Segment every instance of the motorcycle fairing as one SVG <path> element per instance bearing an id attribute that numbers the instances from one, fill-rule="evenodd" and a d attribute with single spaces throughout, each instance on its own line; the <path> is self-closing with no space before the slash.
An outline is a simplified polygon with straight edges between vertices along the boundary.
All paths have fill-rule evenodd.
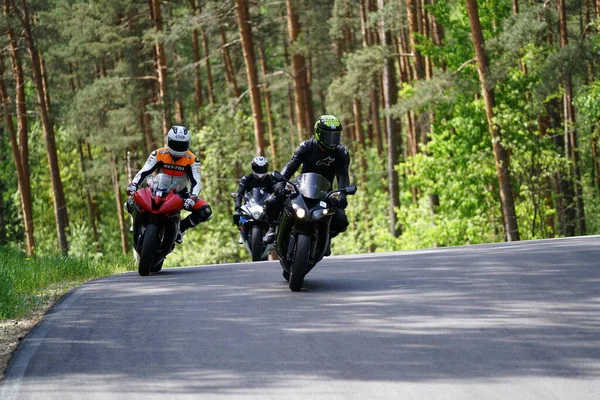
<path id="1" fill-rule="evenodd" d="M 171 215 L 180 211 L 183 207 L 183 199 L 173 191 L 167 193 L 165 197 L 155 196 L 150 188 L 146 187 L 137 191 L 133 196 L 134 201 L 139 207 L 141 212 L 147 212 L 155 214 Z"/>

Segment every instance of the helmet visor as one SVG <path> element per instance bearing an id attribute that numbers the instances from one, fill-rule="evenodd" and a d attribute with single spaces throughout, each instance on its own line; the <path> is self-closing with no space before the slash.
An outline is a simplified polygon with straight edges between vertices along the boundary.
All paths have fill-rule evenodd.
<path id="1" fill-rule="evenodd" d="M 179 141 L 173 140 L 169 138 L 168 141 L 168 147 L 174 151 L 180 152 L 184 152 L 188 150 L 189 150 L 189 141 Z"/>
<path id="2" fill-rule="evenodd" d="M 319 141 L 324 145 L 327 147 L 333 148 L 340 144 L 341 136 L 341 132 L 339 131 L 330 131 L 332 132 L 324 131 L 320 131 L 319 136 Z"/>
<path id="3" fill-rule="evenodd" d="M 252 167 L 253 172 L 257 174 L 263 174 L 267 173 L 268 165 L 265 165 L 267 164 L 261 166 L 261 165 L 254 164 Z"/>

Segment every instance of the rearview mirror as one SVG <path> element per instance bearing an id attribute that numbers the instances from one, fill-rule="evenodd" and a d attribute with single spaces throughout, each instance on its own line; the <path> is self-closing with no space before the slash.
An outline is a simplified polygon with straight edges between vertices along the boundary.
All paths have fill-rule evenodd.
<path id="1" fill-rule="evenodd" d="M 357 189 L 357 187 L 355 186 L 348 186 L 345 188 L 345 192 L 350 195 L 352 195 L 356 193 Z"/>

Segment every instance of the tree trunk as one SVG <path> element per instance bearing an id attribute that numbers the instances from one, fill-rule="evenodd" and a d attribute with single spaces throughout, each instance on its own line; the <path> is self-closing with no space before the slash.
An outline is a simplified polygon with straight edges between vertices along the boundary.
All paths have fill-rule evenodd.
<path id="1" fill-rule="evenodd" d="M 166 143 L 166 135 L 171 125 L 171 116 L 168 98 L 167 69 L 167 64 L 164 44 L 160 41 L 156 41 L 155 45 L 156 63 L 158 82 L 158 103 L 161 108 L 162 122 L 162 126 L 164 143 Z M 155 28 L 155 32 L 159 35 L 161 35 L 163 30 L 162 23 L 162 18 L 160 4 L 160 0 L 149 0 L 151 9 L 151 13 Z"/>
<path id="2" fill-rule="evenodd" d="M 119 220 L 120 233 L 122 249 L 123 253 L 126 254 L 128 253 L 127 237 L 127 229 L 125 224 L 125 220 L 123 202 L 123 197 L 121 192 L 121 188 L 119 176 L 118 159 L 115 155 L 112 160 L 112 172 L 113 188 L 115 196 L 116 205 L 117 209 L 117 213 Z"/>
<path id="3" fill-rule="evenodd" d="M 96 207 L 95 203 L 92 196 L 89 186 L 85 184 L 86 202 L 88 210 L 88 215 L 91 228 L 92 228 L 93 238 L 99 248 L 100 244 L 96 221 L 95 215 L 94 215 Z M 78 142 L 78 151 L 80 159 L 81 167 L 83 176 L 85 177 L 87 169 L 87 163 L 84 155 L 83 146 L 83 140 L 79 139 Z"/>
<path id="4" fill-rule="evenodd" d="M 508 153 L 503 145 L 501 132 L 494 120 L 495 94 L 488 84 L 489 67 L 489 63 L 487 55 L 484 50 L 484 42 L 478 12 L 477 0 L 466 0 L 467 10 L 470 22 L 472 38 L 478 65 L 478 69 L 485 106 L 487 120 L 492 140 L 500 191 L 501 203 L 504 221 L 505 234 L 508 241 L 516 241 L 520 240 L 516 215 L 514 204 L 514 199 L 512 185 L 510 181 L 510 162 Z"/>
<path id="5" fill-rule="evenodd" d="M 292 74 L 294 87 L 295 99 L 296 123 L 298 132 L 298 140 L 302 141 L 310 136 L 309 127 L 312 122 L 307 122 L 307 108 L 308 102 L 306 98 L 307 74 L 306 62 L 303 55 L 297 51 L 292 56 Z M 296 43 L 300 34 L 300 26 L 295 1 L 293 0 L 286 0 L 286 4 L 289 40 L 292 45 Z"/>
<path id="6" fill-rule="evenodd" d="M 242 43 L 243 54 L 245 63 L 251 102 L 254 124 L 254 130 L 257 155 L 264 155 L 264 128 L 260 94 L 258 83 L 255 57 L 254 52 L 254 48 L 248 4 L 248 0 L 235 0 L 237 15 L 238 26 Z"/>
<path id="7" fill-rule="evenodd" d="M 228 48 L 229 45 L 227 41 L 225 28 L 220 24 L 220 32 L 222 43 L 222 53 L 225 66 L 225 76 L 226 80 L 232 87 L 236 98 L 240 97 L 241 93 L 237 83 L 236 75 L 232 64 Z"/>
<path id="8" fill-rule="evenodd" d="M 399 137 L 399 131 L 400 129 L 398 121 L 388 113 L 385 118 L 386 122 L 386 133 L 388 145 L 387 154 L 388 185 L 390 198 L 389 211 L 389 224 L 390 232 L 394 237 L 398 237 L 401 233 L 401 229 L 397 226 L 396 208 L 400 207 L 399 200 L 399 179 L 398 174 L 395 168 L 399 160 L 398 154 L 401 153 Z M 398 90 L 393 59 L 392 57 L 385 57 L 382 82 L 383 84 L 384 109 L 389 110 L 397 101 Z M 384 17 L 380 15 L 379 24 L 379 33 L 381 44 L 390 48 L 392 44 L 391 35 L 385 24 Z M 379 10 L 383 10 L 385 4 L 385 0 L 378 0 L 378 6 Z"/>
<path id="9" fill-rule="evenodd" d="M 445 36 L 444 29 L 442 25 L 432 16 L 431 18 L 432 20 L 432 37 L 434 45 L 438 46 L 442 46 Z M 447 68 L 445 59 L 443 60 L 439 66 L 442 71 L 446 72 Z M 429 0 L 431 5 L 435 5 L 438 0 Z"/>
<path id="10" fill-rule="evenodd" d="M 203 122 L 200 115 L 200 111 L 203 106 L 203 97 L 201 84 L 200 61 L 200 53 L 198 36 L 198 32 L 197 28 L 192 28 L 192 47 L 194 67 L 194 95 L 195 103 L 196 107 L 194 111 L 195 121 L 199 128 L 203 126 Z"/>
<path id="11" fill-rule="evenodd" d="M 563 98 L 564 104 L 565 126 L 564 124 L 567 156 L 571 158 L 573 180 L 576 200 L 577 220 L 577 225 L 580 235 L 586 235 L 586 226 L 582 186 L 577 131 L 575 127 L 575 110 L 573 104 L 573 91 L 571 73 L 566 73 L 563 84 L 565 92 Z M 559 13 L 559 20 L 560 42 L 561 48 L 568 47 L 567 18 L 565 4 L 565 0 L 557 0 L 557 5 Z"/>
<path id="12" fill-rule="evenodd" d="M 271 153 L 271 164 L 273 169 L 277 169 L 276 153 L 276 143 L 274 137 L 274 123 L 272 114 L 272 110 L 271 95 L 267 78 L 268 73 L 267 64 L 264 48 L 262 43 L 259 43 L 258 49 L 259 53 L 259 57 L 262 73 L 264 94 L 265 98 L 265 103 L 266 115 L 269 138 Z"/>
<path id="13" fill-rule="evenodd" d="M 33 254 L 35 245 L 31 194 L 30 181 L 25 179 L 26 173 L 21 155 L 21 150 L 18 145 L 16 132 L 14 127 L 10 110 L 10 102 L 4 81 L 4 60 L 0 56 L 0 100 L 2 104 L 2 109 L 3 117 L 8 133 L 15 165 L 17 176 L 18 186 L 21 202 L 26 240 L 26 253 L 29 257 Z"/>
<path id="14" fill-rule="evenodd" d="M 407 17 L 410 33 L 409 32 L 411 50 L 413 54 L 413 80 L 423 80 L 425 76 L 425 66 L 424 59 L 417 47 L 418 43 L 417 37 L 421 32 L 419 28 L 419 22 L 421 18 L 420 1 L 418 0 L 405 0 L 406 4 Z"/>
<path id="15" fill-rule="evenodd" d="M 59 245 L 63 254 L 67 254 L 68 248 L 66 231 L 68 226 L 68 216 L 63 187 L 61 178 L 56 145 L 55 140 L 54 127 L 50 115 L 50 111 L 46 99 L 48 96 L 48 90 L 44 91 L 44 85 L 42 71 L 42 63 L 35 45 L 31 25 L 31 21 L 27 5 L 26 0 L 21 0 L 22 8 L 22 14 L 19 18 L 22 24 L 25 39 L 32 62 L 32 68 L 34 84 L 35 85 L 41 120 L 46 142 L 50 174 L 53 193 L 55 218 L 56 222 Z"/>
<path id="16" fill-rule="evenodd" d="M 198 30 L 195 26 L 192 30 L 192 50 L 194 66 L 194 98 L 196 106 L 194 111 L 195 121 L 199 129 L 204 125 L 200 114 L 200 110 L 203 106 L 203 98 L 201 82 L 200 61 L 200 48 L 198 36 Z M 193 15 L 199 15 L 198 8 L 195 0 L 189 0 L 190 6 Z"/>
<path id="17" fill-rule="evenodd" d="M 29 158 L 28 135 L 28 123 L 26 113 L 26 106 L 25 83 L 23 70 L 21 62 L 18 56 L 17 43 L 14 32 L 9 26 L 7 31 L 9 42 L 9 49 L 12 68 L 15 85 L 17 124 L 21 159 L 26 177 L 26 181 L 29 187 Z M 4 13 L 7 18 L 10 12 L 9 5 L 9 0 L 4 4 Z"/>
<path id="18" fill-rule="evenodd" d="M 376 146 L 379 156 L 382 156 L 383 152 L 383 145 L 381 136 L 382 136 L 379 112 L 379 102 L 376 85 L 372 83 L 369 93 L 370 105 L 369 103 L 370 116 L 369 131 L 371 140 Z M 371 32 L 367 27 L 368 22 L 369 0 L 361 0 L 361 29 L 363 40 L 362 39 L 363 48 L 367 48 L 373 44 L 373 39 L 371 36 Z M 372 78 L 375 83 L 379 77 L 376 73 Z"/>
<path id="19" fill-rule="evenodd" d="M 173 80 L 174 82 L 174 88 L 175 94 L 174 98 L 175 112 L 175 120 L 176 124 L 181 125 L 185 125 L 185 116 L 184 105 L 182 99 L 182 95 L 180 90 L 180 86 L 179 79 L 177 71 L 176 72 Z M 175 53 L 175 59 L 177 60 L 179 59 L 179 55 Z"/>
<path id="20" fill-rule="evenodd" d="M 287 96 L 289 112 L 289 120 L 292 127 L 296 125 L 295 105 L 292 93 L 292 86 L 290 83 L 289 78 L 287 81 Z M 291 65 L 289 53 L 289 46 L 288 41 L 286 37 L 284 37 L 283 46 L 284 44 L 284 55 L 286 70 L 291 70 Z M 292 149 L 295 148 L 293 134 L 291 134 L 292 130 L 290 128 L 290 142 Z"/>
<path id="21" fill-rule="evenodd" d="M 421 28 L 420 32 L 423 37 L 428 38 L 432 41 L 432 29 L 430 26 L 430 18 L 428 10 L 426 6 L 427 0 L 420 0 Z M 431 58 L 430 56 L 423 56 L 425 71 L 425 75 L 428 80 L 432 78 L 433 74 L 433 70 Z"/>
<path id="22" fill-rule="evenodd" d="M 146 151 L 149 153 L 153 151 L 157 147 L 156 142 L 153 136 L 152 129 L 152 116 L 148 112 L 144 110 L 143 117 L 144 136 L 146 147 Z"/>
<path id="23" fill-rule="evenodd" d="M 195 25 L 192 29 L 192 49 L 193 61 L 194 97 L 196 107 L 194 110 L 194 117 L 197 127 L 200 128 L 204 125 L 201 116 L 200 111 L 203 106 L 203 98 L 201 82 L 200 61 L 200 47 L 198 35 L 199 35 L 197 27 Z M 198 8 L 195 0 L 189 0 L 192 15 L 199 15 Z"/>
<path id="24" fill-rule="evenodd" d="M 205 65 L 207 76 L 208 96 L 211 104 L 215 104 L 215 99 L 213 83 L 212 73 L 210 61 L 210 54 L 209 50 L 208 39 L 204 25 L 202 25 L 200 32 L 201 35 L 204 54 Z"/>

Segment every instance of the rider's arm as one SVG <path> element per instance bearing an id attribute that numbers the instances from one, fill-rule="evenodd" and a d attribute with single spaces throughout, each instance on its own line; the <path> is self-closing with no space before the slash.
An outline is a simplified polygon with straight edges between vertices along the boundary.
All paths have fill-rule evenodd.
<path id="1" fill-rule="evenodd" d="M 265 181 L 264 188 L 263 188 L 266 193 L 273 193 L 275 183 L 273 178 L 270 174 L 266 177 Z"/>
<path id="2" fill-rule="evenodd" d="M 196 196 L 198 196 L 202 189 L 201 178 L 201 166 L 200 162 L 196 156 L 194 162 L 191 166 L 190 171 L 190 177 L 191 193 Z"/>
<path id="3" fill-rule="evenodd" d="M 348 151 L 344 147 L 344 151 L 340 162 L 336 164 L 336 173 L 338 185 L 338 189 L 342 189 L 349 186 L 349 171 L 350 157 Z"/>
<path id="4" fill-rule="evenodd" d="M 238 196 L 234 201 L 236 205 L 237 206 L 241 206 L 243 195 L 245 194 L 248 183 L 249 177 L 249 175 L 244 175 L 241 179 L 238 186 L 238 191 L 237 189 Z"/>
<path id="5" fill-rule="evenodd" d="M 282 169 L 281 173 L 287 181 L 289 180 L 303 163 L 305 162 L 308 157 L 310 150 L 308 145 L 310 141 L 304 141 L 296 148 L 292 156 L 286 165 Z"/>
<path id="6" fill-rule="evenodd" d="M 151 174 L 159 167 L 156 156 L 157 156 L 157 151 L 153 151 L 149 156 L 146 161 L 146 162 L 142 168 L 135 176 L 131 182 L 138 186 Z"/>

